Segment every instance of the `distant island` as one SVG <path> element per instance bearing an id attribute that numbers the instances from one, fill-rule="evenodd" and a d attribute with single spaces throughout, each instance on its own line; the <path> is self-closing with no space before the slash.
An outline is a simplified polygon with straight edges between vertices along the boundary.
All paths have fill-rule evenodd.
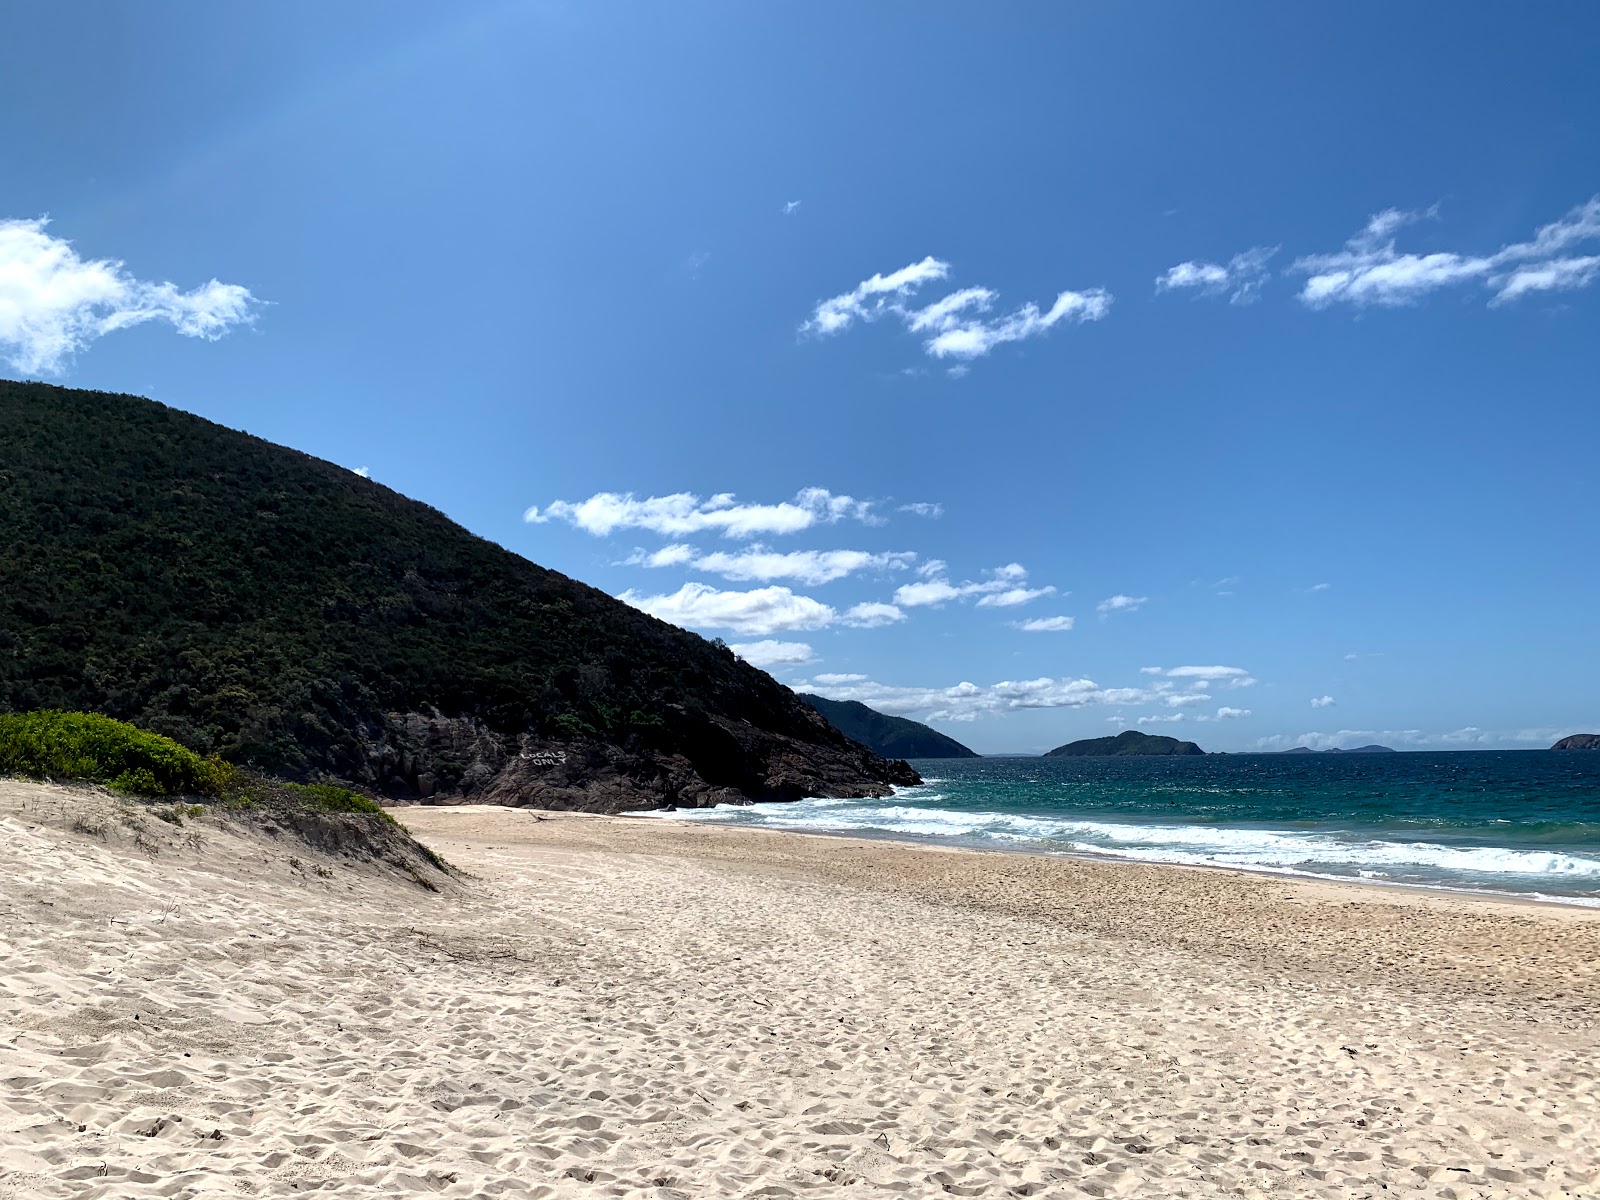
<path id="1" fill-rule="evenodd" d="M 808 693 L 798 693 L 799 699 L 817 711 L 837 730 L 880 755 L 896 759 L 927 758 L 970 758 L 979 756 L 968 747 L 924 724 L 904 718 L 881 713 L 859 702 L 834 700 Z"/>
<path id="2" fill-rule="evenodd" d="M 1551 750 L 1600 750 L 1600 734 L 1574 734 L 1561 739 L 1552 746 Z"/>
<path id="3" fill-rule="evenodd" d="M 1370 744 L 1364 746 L 1349 748 L 1342 748 L 1334 747 L 1320 752 L 1304 746 L 1298 746 L 1282 752 L 1286 754 L 1344 753 L 1398 753 L 1393 748 L 1376 744 Z"/>
<path id="4" fill-rule="evenodd" d="M 1196 743 L 1159 735 L 1151 735 L 1128 729 L 1119 735 L 1075 741 L 1048 751 L 1044 757 L 1095 756 L 1145 756 L 1202 755 L 1206 753 Z"/>

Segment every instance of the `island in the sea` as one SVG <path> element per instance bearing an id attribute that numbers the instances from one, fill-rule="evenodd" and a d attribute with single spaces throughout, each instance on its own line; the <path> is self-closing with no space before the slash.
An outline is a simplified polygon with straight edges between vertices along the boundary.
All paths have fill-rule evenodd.
<path id="1" fill-rule="evenodd" d="M 1333 747 L 1323 751 L 1317 751 L 1305 746 L 1298 746 L 1282 752 L 1286 754 L 1345 753 L 1398 753 L 1393 748 L 1376 744 L 1370 744 L 1364 746 L 1349 748 Z"/>
<path id="2" fill-rule="evenodd" d="M 1600 750 L 1600 734 L 1574 734 L 1561 739 L 1552 746 L 1551 750 Z"/>
<path id="3" fill-rule="evenodd" d="M 809 693 L 797 693 L 799 699 L 817 711 L 838 731 L 882 756 L 897 759 L 967 758 L 980 757 L 973 750 L 924 724 L 904 718 L 882 713 L 857 701 L 835 700 Z"/>
<path id="4" fill-rule="evenodd" d="M 1196 743 L 1159 735 L 1149 735 L 1132 729 L 1116 735 L 1075 741 L 1048 751 L 1044 757 L 1095 756 L 1143 756 L 1202 755 L 1206 753 Z"/>

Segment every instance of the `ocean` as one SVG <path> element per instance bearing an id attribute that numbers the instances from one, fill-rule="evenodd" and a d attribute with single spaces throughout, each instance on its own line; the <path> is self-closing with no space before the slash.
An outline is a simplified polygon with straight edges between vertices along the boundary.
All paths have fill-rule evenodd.
<path id="1" fill-rule="evenodd" d="M 1019 850 L 1111 859 L 1235 868 L 1261 872 L 1495 893 L 1600 906 L 1600 752 L 1490 751 L 1290 755 L 1248 754 L 1195 757 L 1005 758 L 915 761 L 925 783 L 875 800 L 819 799 L 677 811 L 670 817 L 805 832 L 875 836 L 943 845 Z"/>

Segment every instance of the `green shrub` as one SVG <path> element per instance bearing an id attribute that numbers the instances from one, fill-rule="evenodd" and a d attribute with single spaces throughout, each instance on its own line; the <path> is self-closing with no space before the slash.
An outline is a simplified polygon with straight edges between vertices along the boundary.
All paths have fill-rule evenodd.
<path id="1" fill-rule="evenodd" d="M 341 813 L 354 813 L 378 816 L 394 824 L 394 819 L 389 812 L 373 801 L 353 791 L 333 785 L 323 784 L 299 784 L 289 783 L 284 785 L 301 798 L 306 807 L 328 812 Z"/>
<path id="2" fill-rule="evenodd" d="M 233 768 L 217 760 L 203 757 L 170 739 L 100 715 L 45 710 L 27 713 L 0 714 L 0 773 L 97 782 L 131 794 L 154 797 L 184 794 L 221 797 L 235 778 Z"/>

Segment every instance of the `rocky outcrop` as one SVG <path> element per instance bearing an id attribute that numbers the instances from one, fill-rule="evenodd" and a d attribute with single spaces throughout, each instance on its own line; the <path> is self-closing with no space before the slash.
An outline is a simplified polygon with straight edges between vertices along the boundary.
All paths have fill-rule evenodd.
<path id="1" fill-rule="evenodd" d="M 1552 746 L 1552 750 L 1600 750 L 1600 734 L 1574 734 L 1561 739 Z"/>
<path id="2" fill-rule="evenodd" d="M 477 720 L 432 714 L 394 714 L 364 742 L 363 765 L 355 771 L 356 781 L 390 798 L 433 804 L 483 803 L 596 812 L 622 812 L 664 807 L 700 807 L 819 796 L 862 798 L 889 795 L 895 785 L 915 785 L 921 777 L 903 761 L 887 760 L 851 742 L 826 748 L 735 721 L 717 720 L 724 744 L 719 749 L 700 739 L 683 753 L 644 746 L 625 747 L 594 740 L 557 741 L 526 733 L 513 738 L 502 737 Z"/>

